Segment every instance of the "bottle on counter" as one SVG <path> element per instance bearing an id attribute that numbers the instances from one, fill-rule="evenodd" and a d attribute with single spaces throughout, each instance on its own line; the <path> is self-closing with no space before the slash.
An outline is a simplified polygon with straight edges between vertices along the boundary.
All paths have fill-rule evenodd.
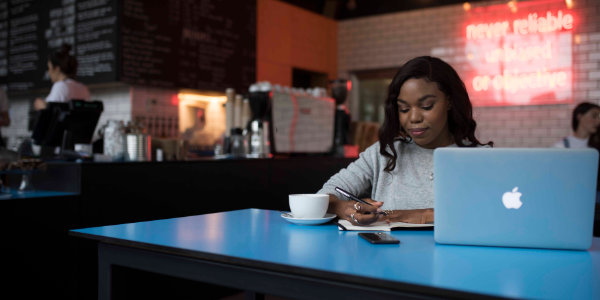
<path id="1" fill-rule="evenodd" d="M 227 100 L 225 106 L 226 104 L 226 126 L 225 135 L 230 137 L 231 133 L 231 129 L 235 127 L 233 126 L 234 118 L 234 110 L 235 94 L 235 90 L 232 88 L 227 88 L 226 91 L 226 98 Z"/>
<path id="2" fill-rule="evenodd" d="M 122 161 L 124 158 L 124 151 L 125 147 L 124 143 L 125 135 L 125 127 L 123 121 L 115 120 L 108 120 L 105 129 L 104 128 L 103 154 L 109 157 L 113 161 Z"/>
<path id="3" fill-rule="evenodd" d="M 246 148 L 247 150 L 246 142 L 244 138 L 243 133 L 241 128 L 235 128 L 231 130 L 231 155 L 235 157 L 245 157 L 247 152 Z"/>
<path id="4" fill-rule="evenodd" d="M 244 130 L 246 130 L 248 127 L 251 117 L 251 113 L 249 100 L 248 98 L 244 98 L 242 104 L 242 108 L 241 125 Z"/>
<path id="5" fill-rule="evenodd" d="M 256 119 L 250 122 L 250 126 L 248 142 L 248 153 L 247 157 L 252 158 L 267 158 L 271 156 L 270 153 L 269 128 L 269 122 Z"/>
<path id="6" fill-rule="evenodd" d="M 235 127 L 233 126 L 234 118 L 234 113 L 235 91 L 233 88 L 226 88 L 226 101 L 225 105 L 226 117 L 226 126 L 221 148 L 222 154 L 226 154 L 230 153 L 231 147 L 230 138 L 231 134 L 231 130 Z"/>
<path id="7" fill-rule="evenodd" d="M 254 120 L 250 123 L 249 142 L 249 153 L 248 157 L 257 158 L 261 156 L 263 152 L 262 131 L 261 124 L 259 120 Z"/>
<path id="8" fill-rule="evenodd" d="M 233 112 L 234 117 L 233 128 L 241 128 L 245 125 L 242 124 L 242 116 L 243 96 L 239 94 L 235 96 L 234 105 L 234 114 Z"/>

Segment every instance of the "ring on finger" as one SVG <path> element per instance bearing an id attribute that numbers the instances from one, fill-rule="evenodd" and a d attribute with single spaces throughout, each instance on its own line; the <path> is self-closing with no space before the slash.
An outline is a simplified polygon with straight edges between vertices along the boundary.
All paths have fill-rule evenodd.
<path id="1" fill-rule="evenodd" d="M 355 202 L 354 207 L 356 211 L 359 211 L 361 208 L 360 204 L 358 203 L 360 202 Z"/>
<path id="2" fill-rule="evenodd" d="M 353 221 L 357 224 L 360 224 L 358 220 L 355 218 L 355 214 L 353 212 L 350 216 Z"/>

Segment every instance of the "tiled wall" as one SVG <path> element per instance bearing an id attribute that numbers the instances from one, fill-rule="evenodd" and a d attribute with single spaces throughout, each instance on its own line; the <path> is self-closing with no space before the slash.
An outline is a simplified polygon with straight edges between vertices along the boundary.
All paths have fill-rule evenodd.
<path id="1" fill-rule="evenodd" d="M 469 15 L 460 4 L 435 8 L 347 20 L 338 22 L 338 76 L 351 78 L 354 71 L 395 68 L 411 58 L 423 55 L 438 56 L 454 66 L 461 75 L 466 58 L 464 52 L 465 38 L 463 27 Z M 493 140 L 497 147 L 547 147 L 571 132 L 570 125 L 571 111 L 578 102 L 587 101 L 600 104 L 600 2 L 592 0 L 577 0 L 572 10 L 577 19 L 573 34 L 575 37 L 573 47 L 573 103 L 560 105 L 515 106 L 493 107 L 475 107 L 474 112 L 478 126 L 476 134 L 482 142 Z M 480 6 L 507 3 L 504 1 L 491 1 L 476 4 Z"/>
<path id="2" fill-rule="evenodd" d="M 97 131 L 100 126 L 105 125 L 108 120 L 121 120 L 125 122 L 131 121 L 131 102 L 130 91 L 132 88 L 128 86 L 120 86 L 117 88 L 91 89 L 92 100 L 103 100 L 104 110 L 98 122 Z"/>
<path id="3" fill-rule="evenodd" d="M 29 98 L 9 98 L 9 115 L 11 119 L 11 124 L 7 127 L 1 127 L 3 137 L 7 139 L 7 147 L 10 149 L 16 149 L 16 148 L 24 138 L 28 137 L 32 134 L 27 130 L 29 117 L 28 113 L 30 105 L 30 101 Z"/>
<path id="4" fill-rule="evenodd" d="M 131 94 L 130 112 L 132 120 L 137 122 L 147 129 L 147 133 L 155 137 L 177 137 L 178 133 L 178 103 L 176 90 L 141 87 L 131 87 Z"/>

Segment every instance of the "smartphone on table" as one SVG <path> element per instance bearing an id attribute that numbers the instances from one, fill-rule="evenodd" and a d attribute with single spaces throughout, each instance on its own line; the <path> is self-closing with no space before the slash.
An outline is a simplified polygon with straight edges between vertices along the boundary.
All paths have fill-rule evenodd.
<path id="1" fill-rule="evenodd" d="M 379 232 L 375 233 L 359 233 L 358 235 L 362 238 L 368 241 L 373 244 L 398 244 L 401 242 L 400 241 L 389 234 L 387 233 L 382 232 Z"/>

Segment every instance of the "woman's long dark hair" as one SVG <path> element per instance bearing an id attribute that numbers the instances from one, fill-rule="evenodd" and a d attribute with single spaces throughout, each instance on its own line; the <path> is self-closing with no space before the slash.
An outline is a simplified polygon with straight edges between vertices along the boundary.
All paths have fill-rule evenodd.
<path id="1" fill-rule="evenodd" d="M 71 45 L 67 44 L 63 44 L 60 50 L 52 51 L 48 56 L 48 61 L 51 62 L 54 67 L 59 66 L 61 70 L 66 76 L 70 78 L 74 78 L 76 74 L 78 65 L 76 58 L 70 55 Z"/>
<path id="2" fill-rule="evenodd" d="M 584 114 L 588 111 L 593 108 L 600 108 L 600 106 L 592 103 L 586 102 L 582 102 L 574 108 L 572 122 L 573 131 L 576 131 L 580 121 L 576 118 L 578 114 Z M 600 128 L 598 128 L 595 133 L 591 134 L 588 140 L 588 146 L 595 149 L 600 152 Z M 600 191 L 600 160 L 598 165 L 599 173 L 597 179 L 597 190 Z"/>
<path id="3" fill-rule="evenodd" d="M 582 102 L 575 107 L 572 113 L 572 123 L 571 121 L 572 128 L 574 132 L 577 131 L 579 125 L 579 121 L 578 116 L 586 113 L 590 110 L 594 108 L 600 109 L 600 106 L 592 103 L 586 102 Z"/>
<path id="4" fill-rule="evenodd" d="M 448 97 L 451 108 L 448 112 L 448 127 L 454 138 L 454 142 L 460 147 L 475 147 L 483 144 L 478 141 L 475 136 L 476 123 L 473 117 L 471 103 L 464 84 L 457 73 L 450 65 L 438 58 L 427 56 L 422 56 L 410 60 L 400 68 L 389 86 L 388 96 L 385 103 L 385 118 L 382 126 L 379 131 L 380 153 L 388 159 L 385 170 L 389 172 L 395 168 L 397 157 L 394 141 L 399 139 L 403 142 L 410 142 L 411 138 L 400 124 L 397 100 L 402 85 L 409 79 L 425 79 L 430 82 L 435 82 L 440 90 Z M 489 141 L 487 145 L 493 146 L 493 142 Z"/>

